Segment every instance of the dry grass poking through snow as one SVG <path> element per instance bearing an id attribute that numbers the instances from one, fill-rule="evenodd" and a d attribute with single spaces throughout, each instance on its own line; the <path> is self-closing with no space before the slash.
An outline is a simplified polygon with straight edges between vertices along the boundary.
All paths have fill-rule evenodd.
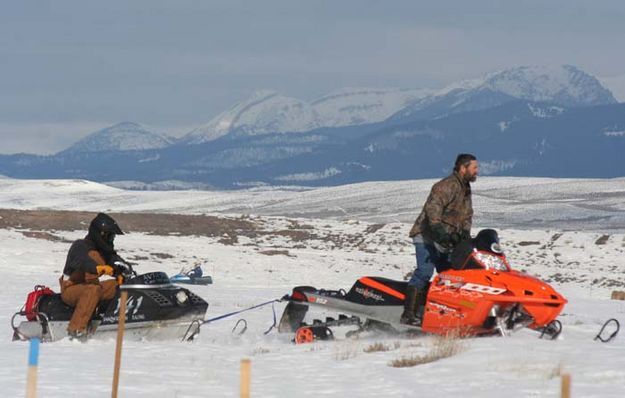
<path id="1" fill-rule="evenodd" d="M 416 355 L 400 357 L 389 362 L 389 366 L 398 368 L 405 367 L 412 367 L 418 365 L 430 363 L 435 361 L 453 356 L 461 352 L 464 348 L 463 342 L 455 332 L 444 336 L 436 337 L 430 351 L 423 355 Z"/>
<path id="2" fill-rule="evenodd" d="M 256 356 L 266 354 L 272 352 L 268 349 L 263 347 L 257 347 L 251 351 L 251 356 Z"/>
<path id="3" fill-rule="evenodd" d="M 335 360 L 340 361 L 348 360 L 357 356 L 359 352 L 359 345 L 354 343 L 350 341 L 344 341 L 346 342 L 341 342 L 333 346 L 333 355 Z"/>
<path id="4" fill-rule="evenodd" d="M 563 365 L 564 364 L 560 363 L 559 364 L 546 373 L 546 378 L 549 379 L 559 378 L 565 373 L 564 370 Z"/>
<path id="5" fill-rule="evenodd" d="M 364 348 L 363 351 L 366 353 L 383 352 L 390 351 L 394 349 L 398 349 L 401 345 L 401 343 L 399 342 L 394 342 L 392 346 L 391 345 L 387 345 L 381 342 L 376 342 Z"/>

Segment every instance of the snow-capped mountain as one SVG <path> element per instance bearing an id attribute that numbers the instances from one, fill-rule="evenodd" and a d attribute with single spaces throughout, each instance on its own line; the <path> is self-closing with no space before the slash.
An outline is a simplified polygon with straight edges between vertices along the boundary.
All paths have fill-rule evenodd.
<path id="1" fill-rule="evenodd" d="M 491 75 L 486 78 L 483 86 L 498 92 L 506 94 L 516 98 L 537 102 L 548 102 L 567 107 L 600 105 L 613 103 L 617 102 L 609 90 L 605 88 L 597 78 L 571 65 L 564 65 L 559 67 L 539 66 L 522 66 L 508 69 Z"/>
<path id="2" fill-rule="evenodd" d="M 260 92 L 233 107 L 179 141 L 153 132 L 135 123 L 121 123 L 92 134 L 66 150 L 53 156 L 17 155 L 0 156 L 0 174 L 22 178 L 83 178 L 98 181 L 139 181 L 147 183 L 146 189 L 154 189 L 159 181 L 198 183 L 227 188 L 271 184 L 333 185 L 361 181 L 436 177 L 449 171 L 449 156 L 461 152 L 475 152 L 481 160 L 483 174 L 576 177 L 614 177 L 623 175 L 622 156 L 625 133 L 625 109 L 597 79 L 571 66 L 555 67 L 518 67 L 491 74 L 481 79 L 459 82 L 436 92 L 421 90 L 344 89 L 308 102 L 266 91 Z M 568 159 L 577 157 L 573 166 Z"/>
<path id="3" fill-rule="evenodd" d="M 173 138 L 161 133 L 154 132 L 139 124 L 131 122 L 122 122 L 95 132 L 85 137 L 60 153 L 65 154 L 90 152 L 113 151 L 146 150 L 163 148 L 170 145 L 175 141 Z"/>
<path id="4" fill-rule="evenodd" d="M 616 99 L 620 102 L 625 102 L 625 75 L 619 75 L 621 76 L 607 77 L 599 78 L 602 84 L 610 90 L 613 94 Z"/>
<path id="5" fill-rule="evenodd" d="M 546 102 L 565 107 L 589 106 L 611 104 L 617 102 L 611 92 L 603 86 L 598 79 L 571 65 L 564 65 L 559 67 L 539 66 L 520 66 L 489 74 L 482 79 L 470 80 L 452 84 L 436 93 L 414 102 L 394 115 L 392 119 L 398 121 L 435 118 L 456 113 L 486 109 L 514 100 L 519 99 L 535 102 Z"/>
<path id="6" fill-rule="evenodd" d="M 245 135 L 258 135 L 272 133 L 299 132 L 313 130 L 321 125 L 319 117 L 309 104 L 298 99 L 284 96 L 274 91 L 257 91 L 250 98 L 236 104 L 226 111 L 213 118 L 209 123 L 192 131 L 181 139 L 181 143 L 196 144 L 211 141 L 227 134 L 234 133 Z"/>
<path id="7" fill-rule="evenodd" d="M 378 122 L 384 120 L 413 101 L 432 93 L 430 90 L 373 89 L 362 88 L 345 88 L 321 97 L 309 103 L 298 99 L 284 96 L 274 91 L 258 91 L 249 98 L 236 104 L 226 111 L 220 114 L 205 125 L 194 130 L 180 140 L 184 144 L 197 144 L 210 141 L 231 133 L 249 136 L 274 133 L 292 133 L 303 132 L 325 127 L 340 127 Z"/>
<path id="8" fill-rule="evenodd" d="M 336 91 L 312 101 L 311 104 L 319 116 L 324 127 L 336 127 L 358 125 L 382 121 L 409 104 L 414 101 L 432 94 L 433 90 L 425 89 L 381 89 L 359 88 L 347 88 Z"/>
<path id="9" fill-rule="evenodd" d="M 335 91 L 310 102 L 282 95 L 274 91 L 258 91 L 249 98 L 236 104 L 213 119 L 209 123 L 190 132 L 179 141 L 186 144 L 197 144 L 210 141 L 229 134 L 248 136 L 277 133 L 299 133 L 326 127 L 354 126 L 384 121 L 391 116 L 393 120 L 435 118 L 455 113 L 487 109 L 513 100 L 520 99 L 536 102 L 546 102 L 566 107 L 608 104 L 616 102 L 611 92 L 601 85 L 598 79 L 573 66 L 565 65 L 557 67 L 539 66 L 520 66 L 489 74 L 480 79 L 466 80 L 454 83 L 441 90 L 421 89 L 390 89 L 348 88 Z"/>

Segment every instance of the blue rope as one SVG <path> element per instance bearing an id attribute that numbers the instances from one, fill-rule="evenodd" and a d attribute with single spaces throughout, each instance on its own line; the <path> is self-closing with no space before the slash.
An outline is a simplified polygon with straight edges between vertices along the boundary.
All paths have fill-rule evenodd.
<path id="1" fill-rule="evenodd" d="M 201 326 L 203 325 L 232 316 L 248 311 L 262 307 L 267 305 L 272 304 L 273 319 L 273 323 L 270 327 L 264 334 L 267 334 L 276 327 L 277 322 L 275 308 L 274 303 L 283 301 L 284 297 L 283 298 L 271 300 L 260 304 L 255 305 L 251 307 L 236 311 L 228 313 L 209 319 L 202 321 L 194 321 L 190 324 L 188 329 L 183 338 L 182 341 L 192 341 L 200 332 Z M 198 328 L 190 334 L 191 330 L 196 323 Z M 245 332 L 247 328 L 247 323 L 244 319 L 245 324 L 245 328 L 239 335 Z M 238 325 L 241 320 L 235 325 L 234 332 Z"/>
<path id="2" fill-rule="evenodd" d="M 604 343 L 610 342 L 611 340 L 615 338 L 618 333 L 620 329 L 620 325 L 618 321 L 614 318 L 611 318 L 603 324 L 603 325 L 599 332 L 594 339 L 595 341 L 598 340 Z M 602 336 L 603 333 L 607 326 L 614 321 L 616 327 L 614 331 L 607 338 Z"/>
<path id="3" fill-rule="evenodd" d="M 272 304 L 273 322 L 273 323 L 269 328 L 269 329 L 262 334 L 266 335 L 268 334 L 276 327 L 277 321 L 275 309 L 275 305 L 274 307 L 275 301 L 281 301 L 279 300 L 274 300 L 274 301 Z"/>
<path id="4" fill-rule="evenodd" d="M 242 313 L 248 311 L 281 301 L 281 299 L 274 299 L 251 307 L 236 311 L 224 314 L 207 320 L 202 321 L 199 326 L 209 323 L 222 319 Z M 275 322 L 275 310 L 274 312 L 274 324 Z"/>

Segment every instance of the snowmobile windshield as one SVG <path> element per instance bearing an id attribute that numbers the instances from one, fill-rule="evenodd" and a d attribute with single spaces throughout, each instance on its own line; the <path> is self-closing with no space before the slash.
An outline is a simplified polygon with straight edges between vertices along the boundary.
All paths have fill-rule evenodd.
<path id="1" fill-rule="evenodd" d="M 451 255 L 451 260 L 452 268 L 459 270 L 466 269 L 490 269 L 502 271 L 506 271 L 510 270 L 507 260 L 499 243 L 498 233 L 492 229 L 484 229 L 479 232 L 475 238 L 460 243 L 454 250 Z"/>
<path id="2" fill-rule="evenodd" d="M 489 252 L 485 251 L 475 250 L 472 255 L 475 260 L 486 269 L 490 269 L 500 271 L 509 271 L 509 266 L 505 256 L 496 254 Z"/>

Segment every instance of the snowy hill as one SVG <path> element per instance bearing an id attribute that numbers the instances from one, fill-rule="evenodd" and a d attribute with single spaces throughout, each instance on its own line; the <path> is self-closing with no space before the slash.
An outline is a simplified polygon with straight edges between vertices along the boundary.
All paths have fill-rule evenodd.
<path id="1" fill-rule="evenodd" d="M 166 135 L 152 131 L 145 127 L 139 124 L 131 122 L 122 122 L 93 133 L 87 136 L 60 153 L 63 154 L 72 154 L 88 152 L 115 151 L 141 150 L 156 149 L 165 147 L 173 143 L 174 139 Z"/>
<path id="2" fill-rule="evenodd" d="M 128 191 L 84 180 L 33 180 L 1 179 L 0 190 L 4 193 L 0 199 L 0 208 L 19 209 L 40 209 L 89 211 L 144 212 L 195 214 L 211 213 L 301 217 L 376 222 L 412 222 L 435 180 L 431 179 L 422 180 L 370 182 L 321 188 L 271 187 L 232 191 Z M 527 228 L 536 229 L 554 227 L 567 230 L 611 230 L 625 232 L 625 178 L 611 179 L 566 179 L 511 177 L 480 177 L 473 185 L 476 225 L 484 227 Z"/>

